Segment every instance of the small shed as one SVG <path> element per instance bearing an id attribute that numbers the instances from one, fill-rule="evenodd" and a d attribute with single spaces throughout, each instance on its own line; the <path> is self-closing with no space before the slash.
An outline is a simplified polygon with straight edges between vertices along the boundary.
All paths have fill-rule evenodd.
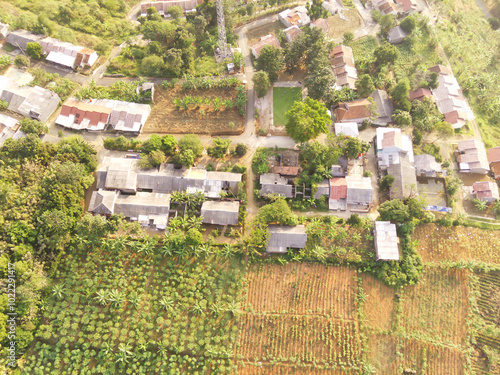
<path id="1" fill-rule="evenodd" d="M 417 176 L 428 177 L 435 177 L 442 176 L 443 172 L 441 164 L 436 161 L 434 156 L 427 154 L 415 155 L 414 157 L 416 172 Z"/>
<path id="2" fill-rule="evenodd" d="M 239 201 L 207 201 L 202 204 L 201 211 L 202 222 L 207 224 L 226 225 L 238 225 L 239 204 L 240 205 Z"/>
<path id="3" fill-rule="evenodd" d="M 386 261 L 393 260 L 399 260 L 399 238 L 397 237 L 396 226 L 388 221 L 376 221 L 375 224 L 374 235 L 374 239 L 376 256 L 376 260 L 382 260 Z"/>
<path id="4" fill-rule="evenodd" d="M 330 194 L 330 190 L 329 181 L 328 179 L 324 179 L 322 182 L 317 185 L 317 189 L 315 193 L 314 194 L 314 199 L 318 199 L 323 196 L 329 196 Z"/>
<path id="5" fill-rule="evenodd" d="M 265 252 L 272 253 L 286 253 L 288 248 L 304 248 L 307 240 L 307 236 L 304 225 L 298 225 L 293 227 L 289 226 L 270 225 L 268 228 L 269 238 L 268 244 Z"/>
<path id="6" fill-rule="evenodd" d="M 114 209 L 115 203 L 119 193 L 116 191 L 112 191 L 99 189 L 99 190 L 93 192 L 91 198 L 89 206 L 88 211 L 94 214 L 105 215 L 110 215 L 114 213 Z"/>
<path id="7" fill-rule="evenodd" d="M 488 202 L 493 202 L 500 199 L 499 193 L 498 186 L 496 182 L 490 181 L 485 181 L 481 182 L 477 182 L 472 185 L 473 190 L 473 194 L 475 194 L 477 199 Z"/>
<path id="8" fill-rule="evenodd" d="M 387 40 L 392 44 L 399 44 L 403 42 L 404 40 L 408 35 L 408 33 L 404 31 L 401 27 L 402 26 L 396 26 L 389 30 L 387 36 Z"/>
<path id="9" fill-rule="evenodd" d="M 5 24 L 0 22 L 0 38 L 6 38 L 8 36 L 9 32 L 9 24 Z"/>
<path id="10" fill-rule="evenodd" d="M 287 178 L 282 177 L 278 174 L 272 173 L 267 173 L 260 176 L 261 191 L 261 196 L 265 196 L 271 194 L 279 194 L 287 198 L 294 198 L 294 185 L 290 184 Z"/>
<path id="11" fill-rule="evenodd" d="M 7 42 L 14 46 L 23 50 L 26 50 L 28 43 L 33 42 L 39 42 L 43 37 L 43 35 L 38 35 L 30 32 L 26 30 L 14 30 L 8 35 Z"/>
<path id="12" fill-rule="evenodd" d="M 334 123 L 335 133 L 337 136 L 342 135 L 347 136 L 358 137 L 359 135 L 358 124 L 355 122 L 348 122 L 344 123 Z"/>

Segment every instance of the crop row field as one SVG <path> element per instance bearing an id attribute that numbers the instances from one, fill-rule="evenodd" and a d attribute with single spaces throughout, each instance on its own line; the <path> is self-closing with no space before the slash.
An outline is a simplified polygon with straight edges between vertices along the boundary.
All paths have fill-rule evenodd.
<path id="1" fill-rule="evenodd" d="M 247 294 L 240 322 L 240 333 L 237 352 L 239 374 L 307 374 L 339 371 L 343 374 L 369 368 L 380 374 L 396 374 L 408 369 L 419 374 L 464 374 L 467 367 L 466 354 L 468 347 L 467 316 L 469 309 L 469 271 L 451 269 L 427 268 L 421 283 L 395 291 L 371 276 L 346 267 L 336 267 L 313 264 L 290 263 L 286 265 L 261 265 L 249 270 L 247 274 Z M 308 297 L 305 301 L 295 298 L 306 290 Z M 316 366 L 317 372 L 312 371 L 310 366 Z"/>
<path id="2" fill-rule="evenodd" d="M 493 231 L 461 226 L 444 227 L 440 225 L 432 224 L 425 224 L 417 227 L 411 239 L 418 241 L 417 250 L 422 257 L 425 263 L 439 263 L 444 261 L 459 262 L 457 261 L 474 262 L 481 262 L 492 265 L 500 265 L 500 237 L 497 231 Z"/>

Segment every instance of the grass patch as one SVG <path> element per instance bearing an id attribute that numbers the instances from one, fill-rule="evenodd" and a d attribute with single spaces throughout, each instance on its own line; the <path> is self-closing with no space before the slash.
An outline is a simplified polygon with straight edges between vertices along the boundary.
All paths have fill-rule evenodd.
<path id="1" fill-rule="evenodd" d="M 286 122 L 285 113 L 290 110 L 293 105 L 295 101 L 302 101 L 302 89 L 298 87 L 273 87 L 273 122 L 275 126 L 284 126 Z"/>

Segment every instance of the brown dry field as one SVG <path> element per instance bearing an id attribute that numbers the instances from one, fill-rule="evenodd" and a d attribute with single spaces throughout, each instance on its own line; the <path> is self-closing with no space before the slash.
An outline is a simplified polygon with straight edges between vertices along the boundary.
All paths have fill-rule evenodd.
<path id="1" fill-rule="evenodd" d="M 246 302 L 246 308 L 251 307 L 255 313 L 280 313 L 284 312 L 301 315 L 306 314 L 321 314 L 343 319 L 354 319 L 356 315 L 355 297 L 357 286 L 353 278 L 355 273 L 352 269 L 337 267 L 328 267 L 318 264 L 294 263 L 286 266 L 274 265 L 268 265 L 250 270 L 247 276 L 248 284 Z"/>
<path id="2" fill-rule="evenodd" d="M 375 334 L 368 337 L 368 351 L 367 355 L 369 363 L 373 366 L 376 371 L 376 374 L 397 374 L 396 337 L 389 335 Z"/>
<path id="3" fill-rule="evenodd" d="M 238 375 L 350 375 L 359 374 L 359 371 L 338 370 L 328 369 L 319 369 L 312 366 L 293 368 L 292 365 L 279 365 L 263 364 L 259 365 L 247 363 L 243 365 L 238 365 Z"/>
<path id="4" fill-rule="evenodd" d="M 334 16 L 328 17 L 327 20 L 329 27 L 328 34 L 333 38 L 342 37 L 346 31 L 352 31 L 358 28 L 363 26 L 363 21 L 359 13 L 356 9 L 350 9 L 342 12 L 342 13 L 347 19 L 347 21 L 340 18 L 338 14 Z"/>
<path id="5" fill-rule="evenodd" d="M 212 98 L 217 96 L 224 100 L 229 99 L 234 100 L 236 96 L 236 90 L 228 89 L 216 89 L 192 91 L 185 91 L 178 87 L 168 90 L 158 87 L 155 91 L 155 104 L 153 105 L 151 113 L 143 129 L 142 133 L 171 134 L 196 134 L 219 135 L 238 135 L 242 133 L 244 129 L 244 116 L 239 115 L 238 110 L 233 108 L 216 112 L 205 107 L 205 115 L 201 115 L 199 110 L 189 110 L 185 111 L 176 109 L 173 103 L 173 98 L 181 98 L 188 95 L 208 97 Z"/>
<path id="6" fill-rule="evenodd" d="M 395 294 L 394 290 L 373 277 L 371 275 L 363 274 L 362 276 L 363 282 L 362 287 L 367 297 L 363 308 L 365 313 L 367 326 L 373 329 L 386 331 L 391 329 L 393 324 L 394 306 L 394 298 Z"/>
<path id="7" fill-rule="evenodd" d="M 466 320 L 468 309 L 469 287 L 468 270 L 443 270 L 430 268 L 426 270 L 420 283 L 414 286 L 406 287 L 402 295 L 402 306 L 401 323 L 407 334 L 416 333 L 423 335 L 430 341 L 436 340 L 445 343 L 460 345 L 465 345 L 467 330 Z"/>
<path id="8" fill-rule="evenodd" d="M 497 231 L 489 231 L 476 228 L 459 226 L 453 227 L 445 227 L 434 224 L 425 224 L 417 227 L 411 239 L 418 241 L 417 249 L 422 258 L 425 263 L 431 262 L 456 261 L 460 260 L 482 262 L 490 264 L 500 264 L 500 237 Z"/>
<path id="9" fill-rule="evenodd" d="M 357 323 L 352 321 L 334 321 L 321 316 L 313 315 L 305 315 L 299 316 L 283 314 L 273 315 L 257 315 L 245 314 L 240 321 L 242 332 L 240 339 L 240 348 L 237 353 L 248 361 L 257 358 L 261 361 L 266 362 L 266 360 L 275 359 L 285 362 L 299 360 L 303 363 L 345 363 L 348 368 L 357 367 L 361 351 Z"/>

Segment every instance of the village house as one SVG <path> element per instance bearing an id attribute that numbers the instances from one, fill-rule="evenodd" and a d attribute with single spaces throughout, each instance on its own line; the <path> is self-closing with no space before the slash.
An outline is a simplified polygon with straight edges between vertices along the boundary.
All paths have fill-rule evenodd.
<path id="1" fill-rule="evenodd" d="M 356 212 L 368 212 L 372 205 L 373 201 L 373 189 L 371 183 L 371 179 L 368 177 L 356 176 L 346 176 L 345 178 L 347 186 L 347 190 L 346 201 L 347 206 L 351 211 Z"/>
<path id="2" fill-rule="evenodd" d="M 266 250 L 267 253 L 286 253 L 288 248 L 299 249 L 304 248 L 307 241 L 307 236 L 304 225 L 288 226 L 270 225 L 268 228 L 269 238 Z"/>
<path id="3" fill-rule="evenodd" d="M 395 164 L 390 164 L 387 169 L 387 175 L 393 176 L 394 180 L 390 188 L 389 195 L 390 199 L 405 199 L 414 196 L 418 191 L 417 187 L 416 170 L 413 162 L 411 162 L 409 153 L 404 155 L 400 155 L 399 163 Z"/>
<path id="4" fill-rule="evenodd" d="M 330 194 L 330 188 L 329 181 L 328 179 L 324 179 L 323 181 L 316 185 L 314 195 L 313 194 L 314 199 L 319 199 L 323 196 L 329 196 Z"/>
<path id="5" fill-rule="evenodd" d="M 330 210 L 345 211 L 347 208 L 346 197 L 347 199 L 347 183 L 346 178 L 342 177 L 335 177 L 330 180 L 330 185 L 329 208 Z"/>
<path id="6" fill-rule="evenodd" d="M 432 93 L 429 89 L 423 88 L 419 88 L 419 89 L 411 91 L 410 91 L 409 95 L 410 97 L 410 101 L 417 100 L 424 101 L 422 100 L 426 97 L 430 98 L 434 100 Z"/>
<path id="7" fill-rule="evenodd" d="M 55 122 L 58 125 L 75 130 L 104 131 L 108 124 L 113 130 L 126 133 L 139 134 L 151 111 L 151 107 L 147 104 L 142 104 L 104 99 L 85 101 L 81 101 L 71 98 L 63 106 L 60 114 Z"/>
<path id="8" fill-rule="evenodd" d="M 489 165 L 485 147 L 483 142 L 479 141 L 475 139 L 471 139 L 458 142 L 458 156 L 459 166 L 460 172 L 466 173 L 485 174 L 489 172 Z"/>
<path id="9" fill-rule="evenodd" d="M 490 148 L 488 151 L 488 161 L 490 164 L 490 168 L 492 172 L 495 179 L 499 179 L 500 177 L 500 147 L 496 147 L 494 148 Z"/>
<path id="10" fill-rule="evenodd" d="M 291 26 L 283 30 L 285 37 L 288 43 L 292 43 L 302 32 L 297 26 Z"/>
<path id="11" fill-rule="evenodd" d="M 393 106 L 386 91 L 382 90 L 376 90 L 370 95 L 373 100 L 377 108 L 378 117 L 371 122 L 376 125 L 384 126 L 391 122 L 392 122 L 392 116 L 394 112 Z"/>
<path id="12" fill-rule="evenodd" d="M 347 122 L 355 122 L 361 124 L 365 120 L 369 119 L 371 115 L 371 108 L 372 104 L 369 100 L 365 99 L 359 99 L 349 102 L 339 102 L 338 107 L 334 109 L 334 111 L 336 122 L 346 123 Z"/>
<path id="13" fill-rule="evenodd" d="M 0 113 L 0 146 L 3 146 L 6 140 L 10 138 L 17 140 L 24 137 L 27 135 L 20 130 L 20 124 L 17 119 L 11 117 Z"/>
<path id="14" fill-rule="evenodd" d="M 355 90 L 355 84 L 358 77 L 357 72 L 354 61 L 353 55 L 352 48 L 344 45 L 339 45 L 334 47 L 330 55 L 330 59 L 333 71 L 336 78 L 335 89 L 340 91 L 344 86 Z"/>
<path id="15" fill-rule="evenodd" d="M 412 0 L 395 0 L 395 2 L 399 7 L 400 13 L 407 15 L 417 10 L 417 4 Z"/>
<path id="16" fill-rule="evenodd" d="M 453 76 L 453 73 L 451 69 L 445 66 L 439 64 L 427 69 L 429 70 L 428 71 L 437 73 L 439 75 L 446 75 Z"/>
<path id="17" fill-rule="evenodd" d="M 142 95 L 143 99 L 149 101 L 154 102 L 154 91 L 155 91 L 154 87 L 154 83 L 150 82 L 145 82 L 136 87 L 136 94 L 138 95 Z M 234 63 L 230 63 L 233 64 L 233 69 L 234 67 Z"/>
<path id="18" fill-rule="evenodd" d="M 0 99 L 9 103 L 8 110 L 18 113 L 26 117 L 44 122 L 49 118 L 59 105 L 60 99 L 58 95 L 51 91 L 38 86 L 31 87 L 29 86 L 20 86 L 12 80 L 4 76 L 0 76 Z"/>
<path id="19" fill-rule="evenodd" d="M 35 42 L 39 42 L 43 37 L 43 35 L 35 34 L 30 32 L 26 30 L 14 30 L 16 31 L 11 31 L 7 38 L 7 42 L 16 47 L 24 51 L 26 50 L 28 43 Z"/>
<path id="20" fill-rule="evenodd" d="M 476 198 L 482 201 L 493 202 L 500 199 L 498 187 L 497 183 L 493 181 L 484 181 L 482 182 L 477 182 L 473 184 L 472 189 L 473 194 L 475 194 Z"/>
<path id="21" fill-rule="evenodd" d="M 399 11 L 399 8 L 397 4 L 391 0 L 371 0 L 372 5 L 373 7 L 378 9 L 383 15 L 391 14 L 395 16 L 397 16 Z"/>
<path id="22" fill-rule="evenodd" d="M 156 9 L 158 13 L 162 16 L 166 16 L 168 13 L 168 9 L 174 6 L 179 6 L 183 9 L 184 13 L 196 10 L 196 6 L 202 3 L 202 1 L 194 0 L 175 0 L 171 1 L 163 1 L 143 2 L 140 4 L 141 10 L 141 16 L 147 16 L 147 10 L 152 7 Z"/>
<path id="23" fill-rule="evenodd" d="M 395 26 L 388 31 L 387 35 L 387 39 L 389 43 L 394 44 L 399 44 L 403 42 L 404 40 L 408 35 L 409 34 L 400 27 L 402 26 Z"/>
<path id="24" fill-rule="evenodd" d="M 272 166 L 270 170 L 271 173 L 279 174 L 283 177 L 294 177 L 298 176 L 299 172 L 299 167 L 291 166 Z"/>
<path id="25" fill-rule="evenodd" d="M 322 7 L 329 12 L 332 16 L 338 13 L 340 13 L 345 9 L 341 1 L 333 0 L 329 1 L 325 1 L 322 3 Z"/>
<path id="26" fill-rule="evenodd" d="M 63 42 L 57 39 L 47 37 L 39 41 L 39 43 L 42 47 L 42 53 L 46 56 L 46 60 L 54 63 L 60 65 L 74 69 L 75 68 L 89 66 L 93 66 L 98 59 L 98 55 L 96 51 L 84 47 L 71 44 L 72 43 Z"/>
<path id="27" fill-rule="evenodd" d="M 394 260 L 398 261 L 400 259 L 399 252 L 399 238 L 397 237 L 396 226 L 388 221 L 375 221 L 374 236 L 374 240 L 376 256 L 376 261 L 380 260 L 387 261 Z"/>
<path id="28" fill-rule="evenodd" d="M 281 48 L 280 44 L 278 40 L 274 35 L 270 34 L 260 38 L 260 41 L 250 46 L 252 54 L 256 59 L 259 57 L 260 52 L 264 47 L 269 45 L 277 48 Z"/>
<path id="29" fill-rule="evenodd" d="M 97 190 L 92 193 L 88 211 L 96 214 L 108 216 L 113 214 L 118 215 L 122 215 L 126 218 L 132 221 L 137 221 L 144 226 L 151 226 L 162 230 L 166 229 L 170 207 L 170 194 L 165 194 L 145 192 L 138 192 L 134 195 L 122 194 L 118 191 Z"/>
<path id="30" fill-rule="evenodd" d="M 283 24 L 286 28 L 293 26 L 302 27 L 308 25 L 311 21 L 305 6 L 298 6 L 292 9 L 287 9 L 279 13 L 278 17 Z"/>
<path id="31" fill-rule="evenodd" d="M 329 26 L 327 20 L 323 18 L 318 18 L 318 19 L 310 23 L 310 27 L 311 29 L 316 27 L 321 29 L 324 33 L 328 35 L 329 30 Z"/>
<path id="32" fill-rule="evenodd" d="M 334 125 L 335 135 L 339 136 L 343 135 L 344 136 L 358 137 L 359 135 L 358 124 L 355 122 L 347 122 L 345 123 L 335 123 Z"/>
<path id="33" fill-rule="evenodd" d="M 239 208 L 240 204 L 239 201 L 207 201 L 202 204 L 201 211 L 202 222 L 207 224 L 224 225 L 237 225 L 238 223 Z"/>
<path id="34" fill-rule="evenodd" d="M 295 198 L 295 186 L 291 180 L 281 176 L 276 173 L 267 173 L 260 175 L 260 181 L 261 187 L 260 192 L 261 196 L 265 196 L 271 194 L 279 194 L 286 198 Z"/>
<path id="35" fill-rule="evenodd" d="M 414 156 L 415 166 L 417 176 L 422 177 L 432 177 L 432 178 L 445 176 L 447 171 L 443 171 L 441 164 L 437 162 L 434 156 L 427 154 L 423 154 Z"/>

